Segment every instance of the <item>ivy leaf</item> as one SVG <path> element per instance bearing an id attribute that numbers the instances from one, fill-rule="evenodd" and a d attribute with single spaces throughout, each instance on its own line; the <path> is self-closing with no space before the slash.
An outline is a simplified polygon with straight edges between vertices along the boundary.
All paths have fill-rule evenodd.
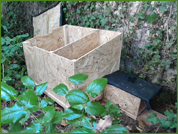
<path id="1" fill-rule="evenodd" d="M 170 129 L 177 128 L 177 121 L 176 123 L 171 123 L 173 124 L 169 127 L 172 128 Z"/>
<path id="2" fill-rule="evenodd" d="M 62 121 L 63 117 L 63 112 L 61 111 L 59 112 L 55 112 L 54 116 L 51 121 L 51 123 L 55 123 L 53 124 L 60 123 Z"/>
<path id="3" fill-rule="evenodd" d="M 102 26 L 104 26 L 108 20 L 108 18 L 102 18 L 100 21 Z"/>
<path id="4" fill-rule="evenodd" d="M 174 116 L 174 113 L 173 112 L 169 112 L 167 109 L 164 113 L 167 117 L 167 118 L 170 122 L 173 118 Z"/>
<path id="5" fill-rule="evenodd" d="M 147 49 L 151 47 L 153 45 L 150 43 L 145 43 L 145 46 Z"/>
<path id="6" fill-rule="evenodd" d="M 74 75 L 68 78 L 70 82 L 77 85 L 83 83 L 88 77 L 88 75 L 84 74 L 77 74 L 75 75 Z"/>
<path id="7" fill-rule="evenodd" d="M 55 113 L 55 108 L 52 106 L 47 106 L 41 110 L 46 112 L 46 113 L 43 119 L 43 122 L 46 123 L 50 122 L 52 119 Z"/>
<path id="8" fill-rule="evenodd" d="M 134 17 L 130 17 L 130 21 L 132 22 L 135 21 Z"/>
<path id="9" fill-rule="evenodd" d="M 36 92 L 35 90 L 36 95 L 42 95 L 47 88 L 48 83 L 46 82 L 47 83 L 43 83 L 41 84 L 36 86 Z"/>
<path id="10" fill-rule="evenodd" d="M 66 96 L 67 101 L 68 100 L 71 105 L 85 104 L 86 103 L 90 100 L 89 99 L 86 93 L 80 90 L 71 90 L 71 92 L 70 90 Z"/>
<path id="11" fill-rule="evenodd" d="M 144 19 L 144 13 L 146 12 L 143 11 L 139 13 L 137 13 L 136 17 L 142 19 Z"/>
<path id="12" fill-rule="evenodd" d="M 146 3 L 141 7 L 145 8 L 145 10 L 148 9 L 146 8 L 150 6 Z"/>
<path id="13" fill-rule="evenodd" d="M 86 113 L 90 114 L 91 115 L 98 115 L 103 113 L 104 111 L 105 113 L 105 110 L 103 106 L 98 102 L 88 102 L 85 108 Z"/>
<path id="14" fill-rule="evenodd" d="M 159 9 L 162 13 L 163 14 L 165 12 L 166 8 L 165 6 L 161 6 Z"/>
<path id="15" fill-rule="evenodd" d="M 107 129 L 105 129 L 105 133 L 126 133 L 128 129 L 127 128 L 120 125 L 112 125 Z"/>
<path id="16" fill-rule="evenodd" d="M 161 126 L 161 127 L 168 128 L 174 123 L 170 121 L 168 121 L 166 120 L 161 118 L 160 120 Z"/>
<path id="17" fill-rule="evenodd" d="M 78 110 L 71 108 L 69 108 L 65 110 L 63 117 L 64 118 L 68 120 L 72 120 L 78 118 L 82 116 L 82 112 Z"/>
<path id="18" fill-rule="evenodd" d="M 47 133 L 57 133 L 56 126 L 56 124 L 47 123 L 45 126 L 46 126 L 46 130 L 44 131 Z"/>
<path id="19" fill-rule="evenodd" d="M 10 124 L 9 129 L 9 133 L 23 133 L 24 129 L 20 123 L 16 122 L 16 123 L 13 124 L 13 123 Z"/>
<path id="20" fill-rule="evenodd" d="M 23 132 L 26 133 L 42 133 L 43 131 L 42 132 L 43 128 L 43 127 L 40 123 L 36 123 L 32 122 L 29 126 L 28 128 L 27 126 L 27 130 Z"/>
<path id="21" fill-rule="evenodd" d="M 159 2 L 163 4 L 163 6 L 165 6 L 169 3 L 171 2 L 169 1 L 161 1 Z"/>
<path id="22" fill-rule="evenodd" d="M 19 105 L 16 103 L 14 103 L 16 104 L 10 107 L 7 107 L 1 111 L 1 122 L 2 124 L 15 123 L 21 119 L 24 118 L 27 113 L 24 108 L 23 106 Z"/>
<path id="23" fill-rule="evenodd" d="M 160 122 L 158 118 L 157 117 L 156 113 L 151 113 L 150 116 L 145 120 L 148 121 L 155 125 Z"/>
<path id="24" fill-rule="evenodd" d="M 24 85 L 29 89 L 34 89 L 35 85 L 34 81 L 32 80 L 33 79 L 28 76 L 24 76 L 20 78 L 22 79 L 21 80 L 23 84 Z"/>
<path id="25" fill-rule="evenodd" d="M 53 90 L 56 94 L 60 95 L 64 95 L 68 93 L 69 91 L 66 85 L 62 84 L 60 84 L 53 89 Z"/>
<path id="26" fill-rule="evenodd" d="M 99 95 L 104 89 L 105 88 L 108 81 L 106 78 L 100 78 L 96 79 L 89 84 L 86 89 L 86 91 L 91 97 L 95 97 Z"/>
<path id="27" fill-rule="evenodd" d="M 152 14 L 147 15 L 146 20 L 147 22 L 152 23 L 153 23 L 153 22 L 157 17 L 158 16 L 154 13 L 150 13 Z"/>
<path id="28" fill-rule="evenodd" d="M 1 99 L 6 101 L 10 101 L 15 99 L 17 97 L 18 93 L 15 89 L 3 82 L 1 82 Z"/>
<path id="29" fill-rule="evenodd" d="M 35 93 L 31 90 L 26 90 L 26 91 L 22 93 L 22 94 L 18 96 L 18 98 L 21 102 L 22 104 L 23 102 L 23 106 L 24 104 L 26 108 L 31 112 L 33 112 L 39 109 L 38 104 L 38 99 Z"/>
<path id="30" fill-rule="evenodd" d="M 94 132 L 90 129 L 83 127 L 82 128 L 78 128 L 71 131 L 68 133 L 92 133 Z"/>
<path id="31" fill-rule="evenodd" d="M 49 98 L 46 98 L 41 101 L 42 108 L 46 107 L 48 103 L 49 104 L 51 105 L 56 101 L 53 101 L 53 100 Z"/>
<path id="32" fill-rule="evenodd" d="M 5 44 L 5 42 L 6 42 L 4 38 L 1 37 L 1 46 Z"/>

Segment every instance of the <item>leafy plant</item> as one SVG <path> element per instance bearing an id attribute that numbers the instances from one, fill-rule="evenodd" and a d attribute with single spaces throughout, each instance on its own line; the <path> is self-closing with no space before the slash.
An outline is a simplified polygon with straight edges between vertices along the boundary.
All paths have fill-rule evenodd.
<path id="1" fill-rule="evenodd" d="M 4 101 L 10 101 L 15 100 L 16 102 L 13 106 L 7 107 L 1 111 L 1 124 L 10 124 L 9 128 L 9 132 L 22 133 L 52 133 L 57 132 L 56 128 L 59 129 L 56 124 L 61 122 L 63 118 L 69 121 L 67 122 L 76 128 L 69 132 L 74 133 L 78 132 L 83 133 L 88 133 L 103 132 L 107 133 L 126 132 L 128 129 L 118 124 L 119 120 L 118 119 L 122 114 L 118 113 L 119 109 L 116 105 L 114 105 L 108 100 L 105 108 L 98 102 L 90 101 L 88 95 L 95 97 L 99 95 L 104 89 L 107 83 L 107 78 L 99 78 L 91 82 L 87 87 L 86 93 L 80 90 L 73 90 L 69 91 L 67 87 L 63 84 L 60 84 L 53 89 L 54 92 L 60 95 L 66 95 L 66 100 L 68 100 L 70 107 L 63 112 L 56 112 L 54 106 L 48 106 L 54 103 L 54 101 L 48 98 L 41 100 L 40 95 L 42 95 L 46 89 L 48 84 L 47 83 L 43 83 L 39 85 L 35 85 L 34 81 L 28 76 L 23 76 L 21 79 L 23 85 L 28 89 L 18 96 L 18 92 L 15 89 L 3 82 L 1 82 L 1 99 Z M 69 77 L 69 81 L 75 84 L 83 83 L 88 77 L 88 75 L 78 74 L 73 76 Z M 95 119 L 90 116 L 94 116 L 99 115 L 104 118 L 109 118 L 110 120 L 109 124 L 104 127 L 101 122 L 97 123 Z M 21 126 L 29 119 L 27 118 L 32 118 L 32 121 L 29 126 L 25 129 Z M 38 110 L 40 110 L 44 113 L 38 117 L 35 117 L 33 113 Z M 104 124 L 108 124 L 108 120 L 104 120 Z M 112 122 L 112 115 L 116 120 Z"/>
<path id="2" fill-rule="evenodd" d="M 170 128 L 170 129 L 177 128 L 177 113 L 175 114 L 174 115 L 173 110 L 166 110 L 164 113 L 167 118 L 166 120 L 162 118 L 158 119 L 156 113 L 151 113 L 151 114 L 147 119 L 147 121 L 151 122 L 153 125 L 154 123 L 154 125 L 159 123 L 161 127 L 163 127 L 167 129 Z"/>
<path id="3" fill-rule="evenodd" d="M 105 106 L 106 108 L 106 112 L 104 107 L 98 102 L 96 102 L 90 101 L 88 95 L 92 97 L 97 97 L 104 89 L 107 83 L 107 79 L 105 78 L 98 78 L 91 82 L 86 88 L 86 93 L 80 90 L 73 90 L 69 91 L 67 87 L 63 84 L 61 84 L 52 90 L 57 94 L 60 95 L 66 95 L 65 97 L 68 101 L 70 105 L 70 107 L 69 108 L 65 110 L 63 117 L 69 121 L 68 123 L 75 126 L 76 127 L 78 127 L 70 132 L 73 133 L 85 133 L 106 132 L 117 132 L 119 131 L 124 132 L 128 130 L 124 127 L 120 125 L 108 126 L 110 128 L 103 128 L 102 131 L 97 129 L 97 125 L 101 125 L 99 123 L 97 124 L 95 119 L 88 117 L 85 116 L 88 115 L 92 116 L 96 115 L 100 115 L 103 117 L 107 115 L 111 115 L 116 118 L 120 117 L 122 115 L 118 113 L 119 109 L 116 105 L 111 104 L 109 100 Z M 69 82 L 70 80 L 73 84 L 77 84 L 82 83 L 89 77 L 87 75 L 81 74 L 76 74 L 76 75 L 69 77 Z M 75 125 L 73 122 L 75 119 Z"/>

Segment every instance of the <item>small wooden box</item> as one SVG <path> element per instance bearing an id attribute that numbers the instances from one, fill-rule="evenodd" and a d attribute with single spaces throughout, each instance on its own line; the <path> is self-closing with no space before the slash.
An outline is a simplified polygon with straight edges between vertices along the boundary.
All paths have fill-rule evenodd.
<path id="1" fill-rule="evenodd" d="M 135 120 L 136 120 L 140 113 L 144 110 L 146 106 L 144 101 L 137 97 L 123 90 L 111 85 L 107 84 L 107 85 L 104 91 L 104 99 L 112 101 L 111 102 L 111 103 L 119 105 L 120 109 L 127 115 Z"/>
<path id="2" fill-rule="evenodd" d="M 28 74 L 36 83 L 40 84 L 48 81 L 48 87 L 45 93 L 54 100 L 66 109 L 70 105 L 65 101 L 65 96 L 61 96 L 54 93 L 52 89 L 61 83 L 66 84 L 70 90 L 75 89 L 79 89 L 85 91 L 86 86 L 93 80 L 97 78 L 100 78 L 117 70 L 119 70 L 121 49 L 122 45 L 122 33 L 117 32 L 87 28 L 82 27 L 65 25 L 65 26 L 59 28 L 54 30 L 49 34 L 44 36 L 38 36 L 27 41 L 23 42 L 23 45 L 26 62 Z M 89 76 L 87 80 L 82 84 L 77 86 L 68 81 L 68 77 L 79 73 L 88 74 Z"/>

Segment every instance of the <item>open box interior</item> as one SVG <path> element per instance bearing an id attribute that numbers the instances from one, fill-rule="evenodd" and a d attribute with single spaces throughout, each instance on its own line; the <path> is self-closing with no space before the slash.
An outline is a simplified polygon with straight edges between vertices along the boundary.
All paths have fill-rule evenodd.
<path id="1" fill-rule="evenodd" d="M 95 48 L 100 47 L 107 42 L 111 40 L 117 36 L 119 35 L 119 33 L 110 31 L 102 30 L 97 30 L 87 35 L 82 38 L 67 45 L 54 51 L 54 53 L 61 56 L 71 60 L 75 60 L 80 58 L 84 56 L 86 54 L 90 52 L 95 49 Z"/>

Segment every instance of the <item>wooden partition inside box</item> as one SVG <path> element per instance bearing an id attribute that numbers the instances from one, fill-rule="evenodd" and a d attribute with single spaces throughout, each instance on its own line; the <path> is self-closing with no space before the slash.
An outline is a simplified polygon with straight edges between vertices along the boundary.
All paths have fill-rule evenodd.
<path id="1" fill-rule="evenodd" d="M 107 84 L 107 85 L 104 91 L 104 97 L 106 100 L 110 100 L 111 102 L 111 103 L 119 105 L 120 109 L 127 115 L 132 118 L 136 120 L 140 113 L 144 110 L 146 106 L 144 101 L 137 97 L 125 91 L 114 86 L 110 85 Z"/>
<path id="2" fill-rule="evenodd" d="M 69 90 L 77 89 L 85 91 L 86 87 L 91 81 L 95 79 L 100 78 L 117 70 L 119 70 L 121 49 L 122 45 L 122 34 L 118 32 L 114 32 L 110 31 L 87 28 L 75 26 L 64 26 L 52 31 L 53 32 L 49 34 L 44 36 L 39 36 L 29 40 L 23 42 L 24 51 L 25 55 L 28 74 L 36 83 L 40 84 L 48 81 L 48 87 L 45 93 L 54 100 L 66 109 L 69 105 L 66 101 L 64 96 L 58 95 L 53 92 L 53 88 L 61 83 L 66 84 Z M 88 74 L 89 76 L 87 80 L 83 83 L 77 86 L 68 81 L 68 77 L 79 73 Z"/>

